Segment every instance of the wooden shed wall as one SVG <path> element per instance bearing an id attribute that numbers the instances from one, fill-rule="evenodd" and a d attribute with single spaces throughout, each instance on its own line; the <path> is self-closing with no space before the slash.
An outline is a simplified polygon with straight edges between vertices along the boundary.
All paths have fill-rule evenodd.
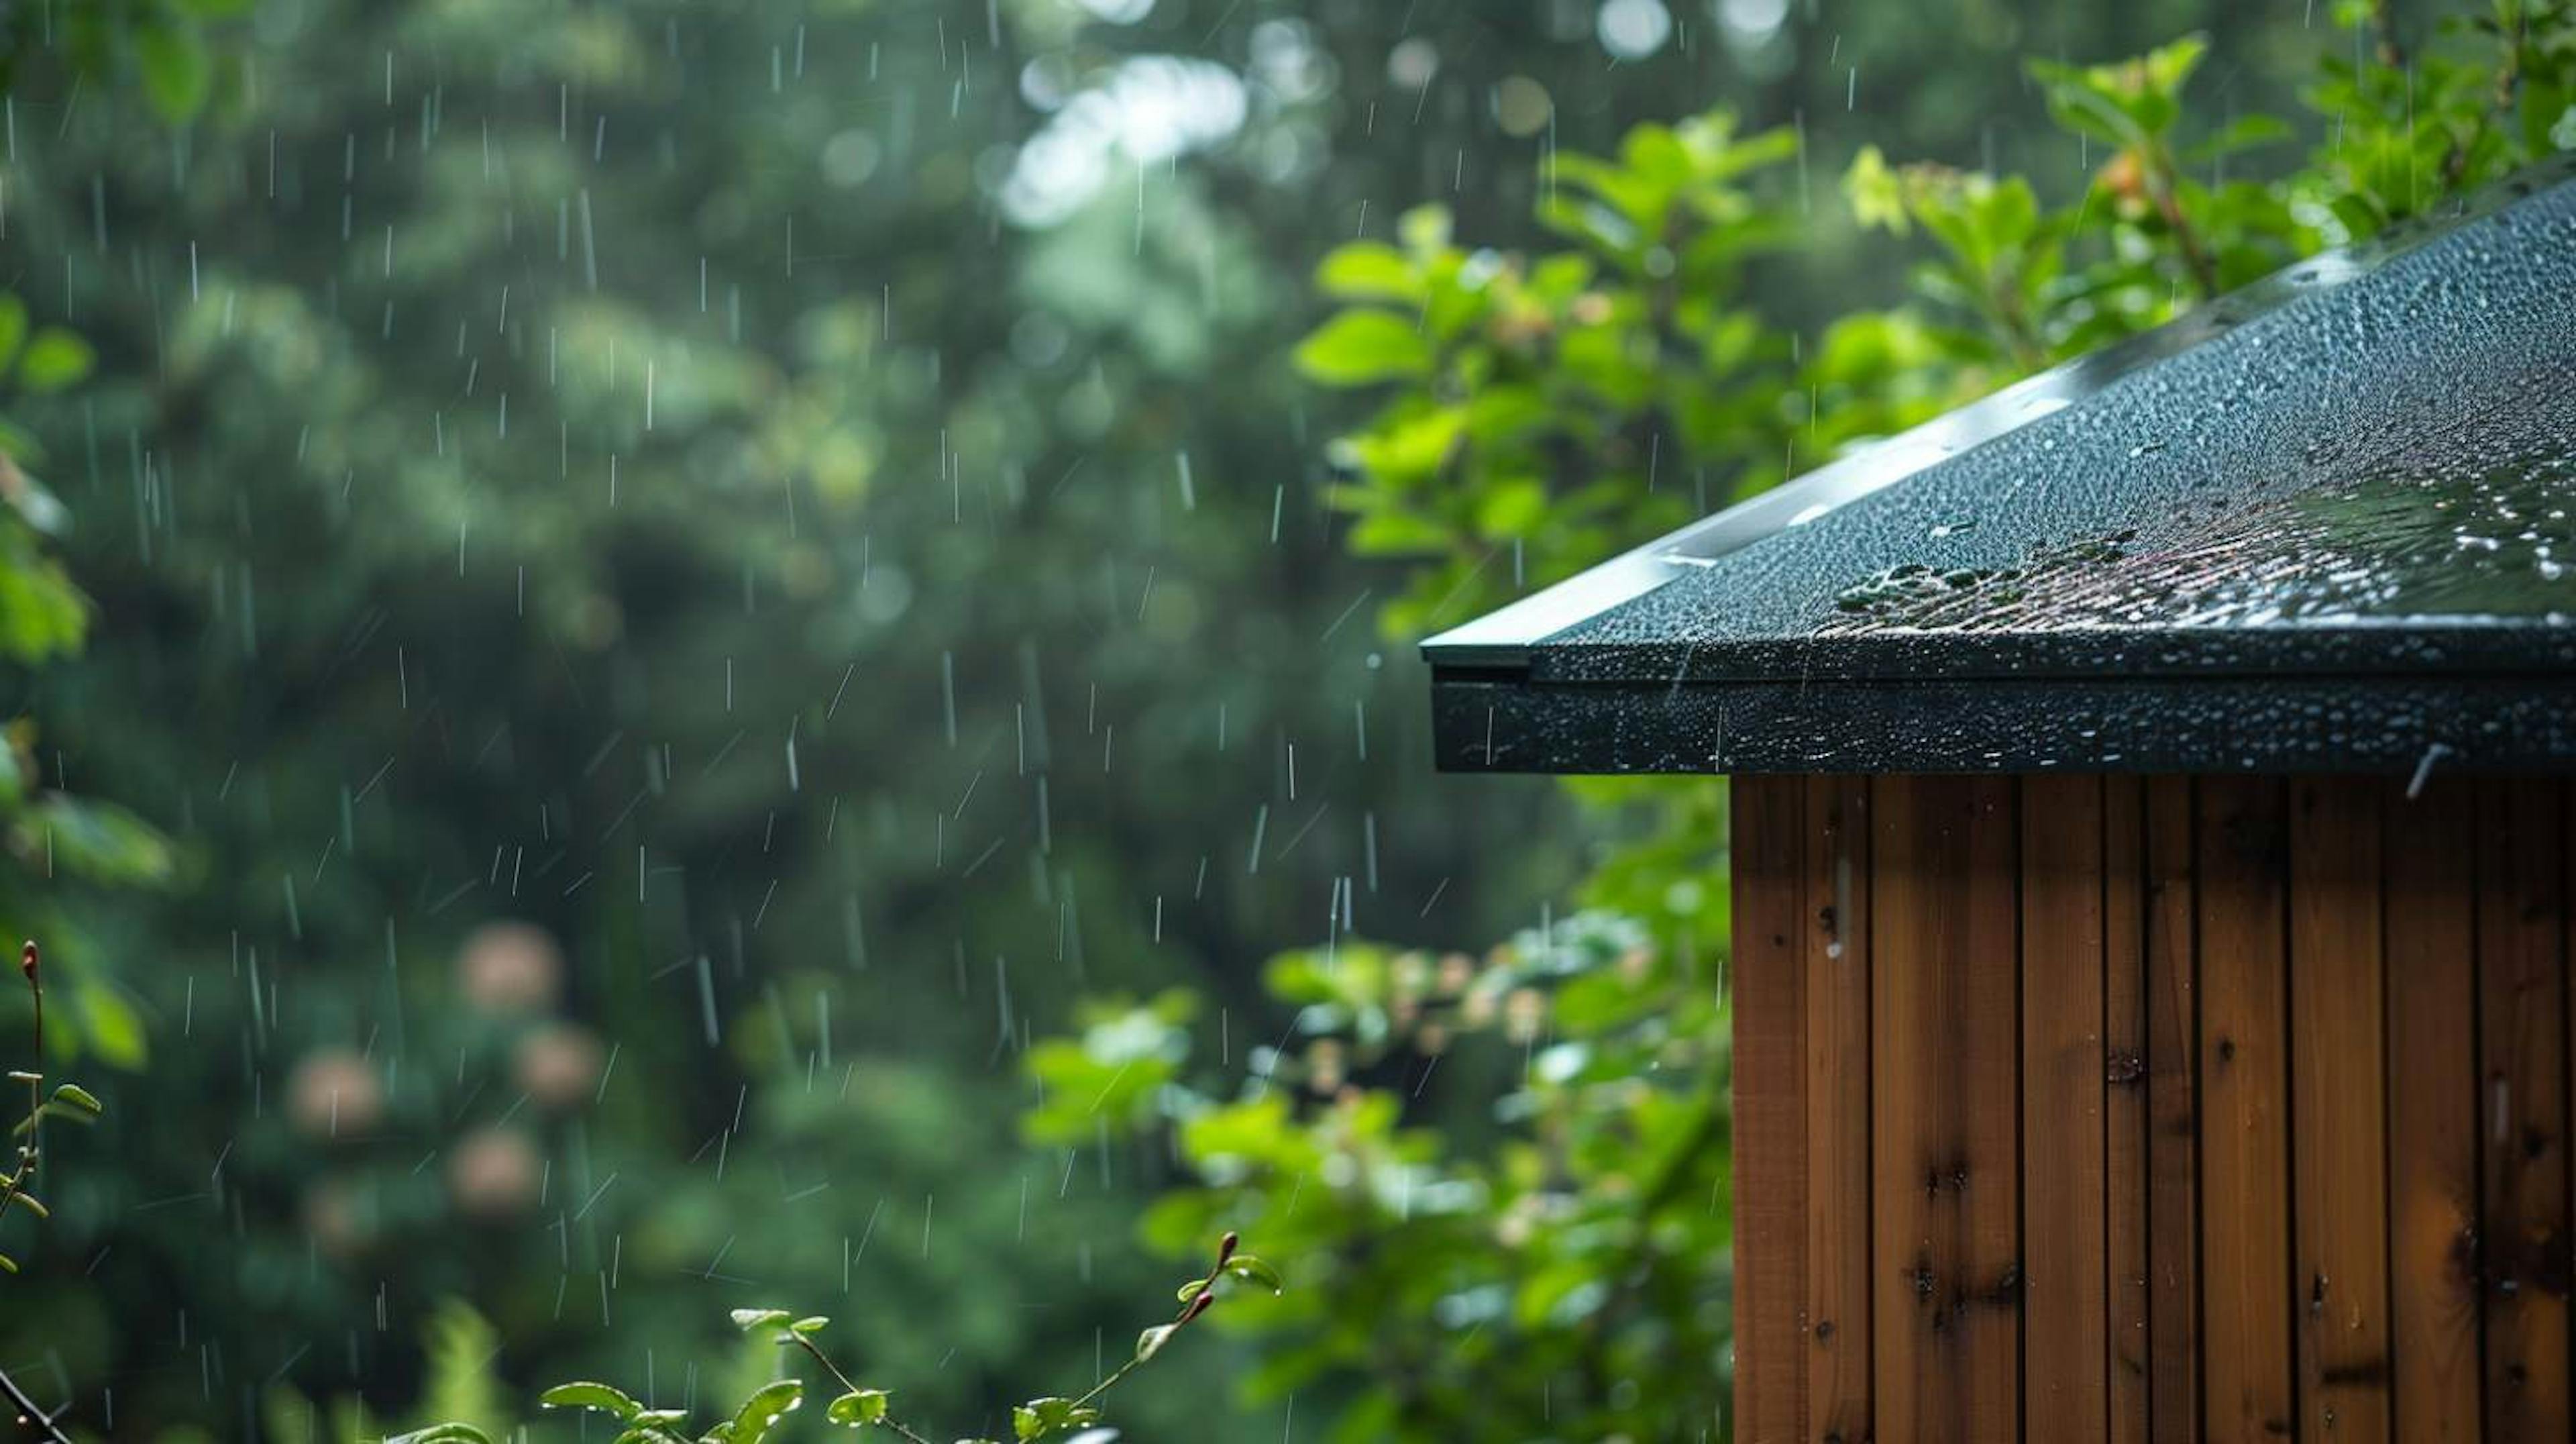
<path id="1" fill-rule="evenodd" d="M 1748 1441 L 2567 1440 L 2570 1424 L 2570 789 L 2558 781 L 2436 779 L 2417 799 L 2379 779 L 2027 777 L 1740 778 L 1734 787 L 1738 1440 Z"/>

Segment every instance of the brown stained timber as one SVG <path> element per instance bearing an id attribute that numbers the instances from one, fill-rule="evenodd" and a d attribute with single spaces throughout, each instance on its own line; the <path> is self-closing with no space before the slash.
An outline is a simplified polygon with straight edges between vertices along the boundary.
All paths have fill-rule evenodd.
<path id="1" fill-rule="evenodd" d="M 2569 891 L 2576 874 L 2562 784 L 2439 779 L 2415 792 L 2378 779 L 2064 777 L 1748 778 L 1735 789 L 1738 1439 L 1833 1444 L 1968 1440 L 2560 1440 L 2569 1432 Z"/>
<path id="2" fill-rule="evenodd" d="M 1814 778 L 1805 780 L 1807 813 L 1804 938 L 1808 1268 L 1806 1378 L 1813 1438 L 1854 1444 L 1872 1437 L 1871 1165 L 1869 1143 L 1871 1095 L 1869 786 L 1856 778 Z"/>

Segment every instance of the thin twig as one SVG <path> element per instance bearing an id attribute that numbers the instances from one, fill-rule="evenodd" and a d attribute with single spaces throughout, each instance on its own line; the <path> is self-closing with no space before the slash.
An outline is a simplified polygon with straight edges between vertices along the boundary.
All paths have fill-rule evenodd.
<path id="1" fill-rule="evenodd" d="M 2196 230 L 2181 205 L 2177 179 L 2168 158 L 2156 157 L 2146 164 L 2146 182 L 2151 198 L 2175 239 L 2201 300 L 2215 299 L 2221 292 L 2220 281 L 2214 264 Z"/>
<path id="2" fill-rule="evenodd" d="M 866 1392 L 806 1335 L 790 1330 L 791 1340 L 817 1361 L 849 1394 Z M 912 1444 L 931 1444 L 928 1439 L 893 1418 L 889 1417 L 878 1421 Z"/>
<path id="3" fill-rule="evenodd" d="M 34 1067 L 24 1071 L 31 1096 L 26 1138 L 21 1142 L 18 1165 L 0 1183 L 0 1220 L 5 1218 L 10 1207 L 25 1193 L 24 1183 L 37 1166 L 43 1109 L 42 1087 L 44 1051 L 42 993 L 38 949 L 32 940 L 23 949 L 21 967 L 33 1000 Z M 7 1372 L 0 1368 L 0 1392 L 5 1394 L 24 1422 L 30 1423 L 47 1444 L 73 1444 L 71 1439 Z"/>
<path id="4" fill-rule="evenodd" d="M 0 1369 L 0 1392 L 4 1392 L 23 1421 L 32 1424 L 45 1444 L 74 1444 L 70 1437 L 56 1424 L 52 1416 L 42 1409 L 4 1369 Z"/>
<path id="5" fill-rule="evenodd" d="M 0 1220 L 5 1220 L 8 1210 L 26 1190 L 26 1181 L 38 1168 L 43 1110 L 44 1023 L 38 946 L 31 940 L 23 946 L 21 969 L 31 991 L 33 1011 L 33 1033 L 34 1066 L 22 1073 L 29 1087 L 29 1111 L 24 1139 L 20 1142 L 18 1166 L 0 1181 Z"/>

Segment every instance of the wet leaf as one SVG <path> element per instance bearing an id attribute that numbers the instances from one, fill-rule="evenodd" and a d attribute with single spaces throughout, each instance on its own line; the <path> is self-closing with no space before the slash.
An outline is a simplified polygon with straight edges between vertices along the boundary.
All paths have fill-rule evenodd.
<path id="1" fill-rule="evenodd" d="M 833 1424 L 851 1427 L 862 1427 L 883 1423 L 888 1417 L 890 1398 L 888 1391 L 880 1389 L 861 1389 L 842 1394 L 827 1404 L 825 1419 Z"/>
<path id="2" fill-rule="evenodd" d="M 731 1311 L 730 1316 L 734 1324 L 746 1333 L 772 1328 L 791 1329 L 795 1318 L 791 1311 L 780 1309 L 737 1308 Z"/>
<path id="3" fill-rule="evenodd" d="M 76 1084 L 66 1082 L 57 1086 L 53 1095 L 53 1101 L 75 1110 L 95 1116 L 103 1114 L 103 1104 L 90 1092 Z"/>
<path id="4" fill-rule="evenodd" d="M 1062 1397 L 1044 1397 L 1015 1407 L 1013 1413 L 1014 1438 L 1024 1444 L 1095 1423 L 1100 1416 L 1099 1410 Z"/>
<path id="5" fill-rule="evenodd" d="M 612 1386 L 597 1382 L 577 1381 L 554 1386 L 541 1393 L 539 1402 L 543 1407 L 586 1409 L 610 1414 L 622 1420 L 633 1420 L 643 1411 L 641 1403 Z"/>
<path id="6" fill-rule="evenodd" d="M 1284 1282 L 1280 1273 L 1274 1266 L 1253 1255 L 1237 1254 L 1225 1265 L 1225 1272 L 1230 1276 L 1265 1287 L 1275 1294 L 1284 1291 Z"/>
<path id="7" fill-rule="evenodd" d="M 802 1401 L 804 1385 L 797 1380 L 777 1380 L 754 1392 L 741 1406 L 727 1429 L 727 1444 L 761 1444 L 784 1416 L 798 1407 Z"/>
<path id="8" fill-rule="evenodd" d="M 1390 312 L 1371 309 L 1354 309 L 1338 315 L 1309 336 L 1294 353 L 1300 370 L 1311 379 L 1327 385 L 1350 387 L 1425 375 L 1432 362 L 1432 347 L 1411 320 Z"/>
<path id="9" fill-rule="evenodd" d="M 166 121 L 175 124 L 194 119 L 211 92 L 213 61 L 195 30 L 167 23 L 152 23 L 137 28 L 133 42 L 142 73 L 145 93 L 156 112 Z"/>
<path id="10" fill-rule="evenodd" d="M 39 331 L 27 347 L 20 365 L 20 382 L 31 392 L 41 394 L 59 391 L 77 383 L 89 375 L 96 356 L 89 343 L 78 334 L 60 327 L 48 326 Z"/>

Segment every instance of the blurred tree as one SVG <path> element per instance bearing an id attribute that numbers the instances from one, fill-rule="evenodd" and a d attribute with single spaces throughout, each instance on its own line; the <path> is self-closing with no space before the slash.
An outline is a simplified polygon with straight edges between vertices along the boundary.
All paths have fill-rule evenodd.
<path id="1" fill-rule="evenodd" d="M 212 1415 L 253 1430 L 271 1380 L 398 1405 L 421 1380 L 408 1318 L 465 1294 L 503 1331 L 512 1378 L 691 1353 L 742 1280 L 875 1281 L 842 1315 L 943 1414 L 1006 1407 L 1002 1375 L 1084 1362 L 1138 1278 L 1114 1240 L 1129 1170 L 1065 1173 L 1012 1147 L 1008 1053 L 1084 983 L 1152 984 L 1295 935 L 1337 885 L 1436 897 L 1468 834 L 1394 803 L 1416 715 L 1372 706 L 1391 688 L 1319 508 L 1278 346 L 1293 292 L 1190 174 L 1154 178 L 1141 224 L 1120 185 L 1043 218 L 1010 210 L 1009 147 L 1046 113 L 1010 83 L 1024 46 L 1077 47 L 1060 5 L 866 10 L 266 4 L 185 114 L 86 78 L 157 60 L 37 25 L 13 57 L 7 223 L 55 313 L 98 348 L 94 383 L 25 407 L 81 526 L 64 544 L 117 641 L 47 681 L 68 745 L 54 771 L 98 778 L 177 836 L 191 884 L 164 905 L 82 911 L 162 1052 L 84 1160 L 79 1203 L 30 1281 L 62 1379 L 111 1389 L 123 1428 Z M 1091 1287 L 1042 1305 L 1019 1296 L 1031 1256 Z M 1193 407 L 1210 373 L 1246 377 L 1233 407 Z"/>

